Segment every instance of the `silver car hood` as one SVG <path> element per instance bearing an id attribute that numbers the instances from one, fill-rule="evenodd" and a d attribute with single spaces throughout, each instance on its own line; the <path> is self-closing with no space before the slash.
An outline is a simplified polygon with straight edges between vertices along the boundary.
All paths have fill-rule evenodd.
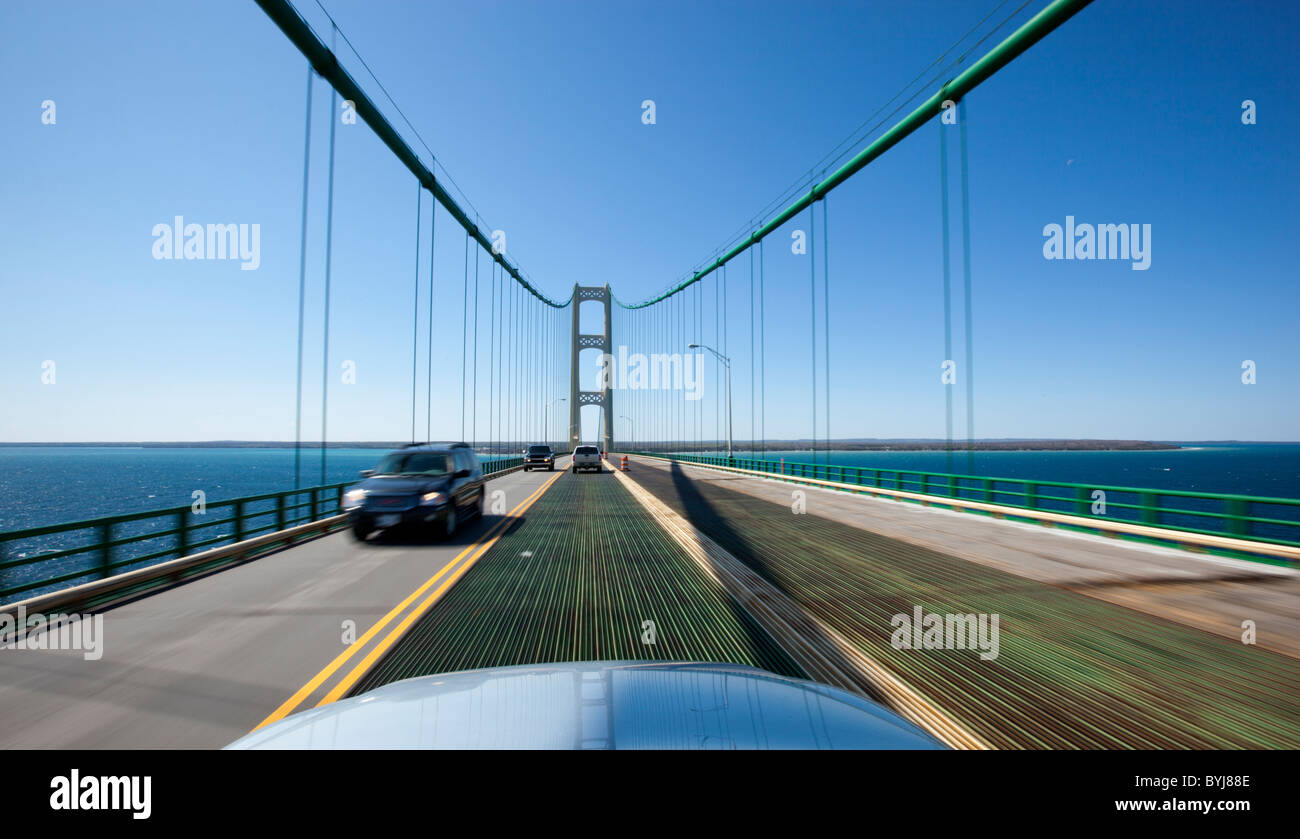
<path id="1" fill-rule="evenodd" d="M 249 734 L 227 747 L 231 749 L 720 749 L 942 749 L 943 745 L 914 725 L 876 703 L 835 688 L 740 665 L 625 661 L 527 665 L 443 674 L 395 682 L 355 697 L 297 714 Z"/>

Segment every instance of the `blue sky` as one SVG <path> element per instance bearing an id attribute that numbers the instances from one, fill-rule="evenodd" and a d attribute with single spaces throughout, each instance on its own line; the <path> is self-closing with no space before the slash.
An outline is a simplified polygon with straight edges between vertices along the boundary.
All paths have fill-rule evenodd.
<path id="1" fill-rule="evenodd" d="M 1300 12 L 1292 3 L 1126 3 L 1098 0 L 968 97 L 976 436 L 1296 440 L 1300 406 L 1295 259 L 1298 111 L 1287 85 L 1295 70 Z M 0 6 L 0 162 L 5 190 L 0 206 L 0 441 L 293 439 L 306 62 L 252 1 L 224 3 L 6 3 Z M 996 2 L 720 3 L 368 3 L 328 0 L 324 4 L 477 210 L 485 228 L 507 232 L 507 253 L 545 293 L 564 300 L 574 284 L 610 284 L 620 301 L 641 301 L 697 266 L 995 6 Z M 417 436 L 462 437 L 461 370 L 464 236 L 439 209 L 434 270 L 433 417 L 425 419 L 430 198 L 425 194 L 418 269 L 414 181 L 364 125 L 337 125 L 328 438 L 401 440 L 411 435 L 412 288 L 418 274 Z M 829 196 L 830 432 L 834 437 L 932 437 L 944 435 L 943 333 L 938 124 L 920 130 Z M 790 253 L 791 230 L 808 228 L 807 213 L 768 238 L 765 250 L 767 436 L 812 436 L 809 256 Z M 328 87 L 316 81 L 313 111 L 303 435 L 320 436 Z M 1045 261 L 1042 229 L 1071 215 L 1079 222 L 1151 224 L 1151 268 L 1134 272 L 1127 261 Z M 236 261 L 154 260 L 152 228 L 180 215 L 190 222 L 260 224 L 260 267 L 243 272 Z M 733 357 L 735 437 L 750 437 L 749 258 L 727 269 L 727 353 Z M 525 317 L 559 334 L 529 376 L 534 437 L 544 401 L 567 396 L 566 319 L 534 308 Z M 464 436 L 483 441 L 489 431 L 490 270 L 480 261 L 478 426 Z M 954 251 L 955 432 L 965 430 L 960 251 Z M 821 214 L 817 209 L 817 437 L 825 435 Z M 710 360 L 698 411 L 708 438 L 718 426 L 717 365 Z M 616 395 L 615 413 L 636 415 L 644 438 L 656 427 L 644 397 Z M 699 292 L 710 345 L 720 292 L 711 276 Z M 341 60 L 377 101 L 387 101 L 340 40 Z M 297 5 L 325 36 L 329 21 L 314 2 Z M 1035 0 L 976 55 L 1045 5 Z M 682 339 L 635 346 L 628 350 L 685 351 Z M 1256 102 L 1257 124 L 1242 125 L 1242 100 Z M 642 100 L 655 100 L 656 124 L 642 124 Z M 552 438 L 566 421 L 563 406 L 551 406 Z M 1242 361 L 1256 362 L 1256 384 L 1241 383 Z M 341 362 L 355 362 L 356 384 L 341 383 Z M 43 101 L 56 102 L 56 124 L 42 124 Z M 42 362 L 55 361 L 55 384 L 42 383 Z M 634 336 L 633 316 L 618 314 L 615 325 Z"/>

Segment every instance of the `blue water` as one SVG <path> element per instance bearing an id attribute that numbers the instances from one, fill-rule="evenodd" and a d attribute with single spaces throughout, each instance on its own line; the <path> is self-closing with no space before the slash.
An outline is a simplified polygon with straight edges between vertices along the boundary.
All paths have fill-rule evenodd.
<path id="1" fill-rule="evenodd" d="M 1043 481 L 1056 481 L 1101 486 L 1109 486 L 1292 498 L 1300 498 L 1300 444 L 1207 444 L 1187 443 L 1182 449 L 1150 451 L 967 452 L 922 451 L 869 452 L 829 451 L 829 462 L 834 465 Z M 795 451 L 770 451 L 758 456 L 775 461 L 784 457 L 786 462 L 827 463 L 827 452 Z M 737 457 L 749 457 L 748 452 L 736 452 Z"/>
<path id="2" fill-rule="evenodd" d="M 208 506 L 230 499 L 294 489 L 294 454 L 292 449 L 75 447 L 0 447 L 0 533 L 99 517 L 190 506 L 195 490 L 203 490 Z M 1184 449 L 1134 452 L 978 452 L 968 456 L 961 452 L 829 452 L 832 465 L 1077 483 L 1093 487 L 1126 487 L 1300 499 L 1300 444 L 1190 445 Z M 0 590 L 22 587 L 0 598 L 1 602 L 93 579 L 104 572 L 102 551 L 88 549 L 65 557 L 35 560 L 49 552 L 85 548 L 97 543 L 97 531 L 81 529 L 0 543 Z M 110 557 L 119 570 L 155 560 L 146 555 L 177 548 L 176 536 L 162 535 L 179 520 L 171 516 L 115 524 L 114 539 L 161 534 L 117 546 Z M 359 480 L 359 470 L 375 467 L 384 449 L 329 449 L 324 484 Z M 214 546 L 234 540 L 233 525 L 221 522 L 232 510 L 218 507 L 201 516 L 187 516 L 197 539 L 213 539 Z M 1134 520 L 1139 514 L 1137 493 L 1109 493 L 1112 517 Z M 1255 504 L 1250 514 L 1300 523 L 1300 507 Z M 301 486 L 321 484 L 320 451 L 303 451 Z M 1166 513 L 1161 524 L 1215 529 L 1219 518 Z M 770 451 L 765 457 L 790 463 L 826 463 L 827 453 Z M 1296 527 L 1255 522 L 1254 536 L 1295 540 Z M 1221 502 L 1184 499 L 1166 507 L 1215 514 L 1222 512 Z M 1041 508 L 1071 512 L 1076 508 L 1073 494 L 1040 502 Z M 994 502 L 1019 503 L 1014 493 L 1024 487 L 1002 484 Z M 320 498 L 318 513 L 327 514 L 337 508 L 334 498 Z M 273 511 L 272 502 L 256 502 L 246 512 Z M 984 498 L 980 490 L 969 489 L 966 497 Z M 270 525 L 274 519 L 268 515 L 255 523 Z"/>
<path id="3" fill-rule="evenodd" d="M 0 532 L 105 516 L 190 505 L 195 490 L 203 490 L 208 502 L 294 489 L 294 449 L 212 448 L 43 447 L 0 447 Z M 387 449 L 329 449 L 326 456 L 325 481 L 321 480 L 320 450 L 302 451 L 302 487 L 358 480 L 360 470 L 374 468 Z"/>
<path id="4" fill-rule="evenodd" d="M 234 541 L 233 508 L 218 506 L 222 500 L 294 490 L 294 451 L 290 449 L 77 447 L 10 447 L 0 447 L 0 532 L 193 505 L 195 490 L 202 490 L 208 509 L 204 514 L 186 514 L 192 530 L 191 546 L 200 540 L 209 540 L 208 548 Z M 102 551 L 86 549 L 99 541 L 95 528 L 82 528 L 0 543 L 0 592 L 19 586 L 24 589 L 0 595 L 1 603 L 92 580 L 106 572 Z M 164 534 L 179 523 L 176 514 L 114 524 L 112 538 L 148 537 L 115 546 L 110 557 L 120 571 L 161 560 L 149 555 L 178 549 L 177 536 Z M 323 484 L 358 481 L 360 470 L 374 467 L 387 449 L 332 449 L 327 452 Z M 322 485 L 320 451 L 303 451 L 301 487 Z M 250 521 L 249 528 L 275 525 L 273 501 L 249 502 L 245 513 L 267 513 Z M 329 515 L 338 509 L 335 496 L 318 497 L 317 515 Z M 295 500 L 307 506 L 285 513 L 307 521 L 310 496 L 305 493 Z M 35 560 L 56 551 L 79 550 L 68 556 Z M 494 458 L 490 455 L 479 454 L 483 462 Z"/>
<path id="5" fill-rule="evenodd" d="M 293 489 L 294 457 L 293 449 L 69 447 L 0 447 L 0 532 L 111 515 L 189 505 L 195 490 L 204 490 L 208 502 Z M 974 452 L 971 472 L 966 453 L 936 451 L 914 452 L 829 452 L 831 464 L 942 473 L 952 472 L 982 476 L 1082 483 L 1094 486 L 1111 486 L 1300 498 L 1300 444 L 1189 445 L 1186 449 L 1132 452 Z M 356 480 L 360 470 L 373 467 L 386 451 L 381 449 L 340 449 L 327 451 L 325 484 Z M 319 451 L 303 451 L 302 486 L 321 484 Z M 826 461 L 826 452 L 769 451 L 767 459 L 806 463 Z"/>

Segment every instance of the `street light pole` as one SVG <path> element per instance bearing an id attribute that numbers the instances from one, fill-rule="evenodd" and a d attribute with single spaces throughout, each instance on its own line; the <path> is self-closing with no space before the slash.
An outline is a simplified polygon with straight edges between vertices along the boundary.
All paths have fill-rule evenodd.
<path id="1" fill-rule="evenodd" d="M 726 356 L 706 345 L 698 344 L 691 344 L 687 347 L 691 349 L 703 348 L 714 354 L 723 364 L 726 370 L 727 396 L 727 431 L 728 435 L 727 448 L 728 461 L 733 458 L 732 430 L 732 409 L 731 378 L 731 360 Z"/>
<path id="2" fill-rule="evenodd" d="M 561 397 L 552 400 L 546 404 L 546 435 L 549 439 L 549 407 L 557 402 L 565 402 L 566 398 Z"/>

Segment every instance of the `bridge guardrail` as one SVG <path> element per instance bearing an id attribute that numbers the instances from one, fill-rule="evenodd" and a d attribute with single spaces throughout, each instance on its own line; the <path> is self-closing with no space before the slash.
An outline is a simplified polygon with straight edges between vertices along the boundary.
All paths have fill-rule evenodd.
<path id="1" fill-rule="evenodd" d="M 297 528 L 302 525 L 337 516 L 345 487 L 357 484 L 357 480 L 292 490 L 206 502 L 203 513 L 195 513 L 190 505 L 104 517 L 0 533 L 0 604 L 106 578 L 219 547 Z M 522 456 L 480 462 L 486 477 L 508 473 L 522 467 Z M 284 540 L 260 540 L 253 553 L 268 551 L 294 539 L 291 534 Z"/>
<path id="2" fill-rule="evenodd" d="M 804 479 L 922 495 L 935 503 L 956 506 L 953 502 L 967 501 L 1030 511 L 1035 514 L 1054 513 L 1074 519 L 1089 519 L 1110 524 L 1121 523 L 1198 535 L 1263 543 L 1300 549 L 1300 499 L 1294 499 L 1087 484 L 1067 482 L 963 475 L 906 470 L 706 455 L 632 452 L 636 455 L 703 465 L 743 469 L 794 482 Z M 967 507 L 970 512 L 984 512 Z"/>

